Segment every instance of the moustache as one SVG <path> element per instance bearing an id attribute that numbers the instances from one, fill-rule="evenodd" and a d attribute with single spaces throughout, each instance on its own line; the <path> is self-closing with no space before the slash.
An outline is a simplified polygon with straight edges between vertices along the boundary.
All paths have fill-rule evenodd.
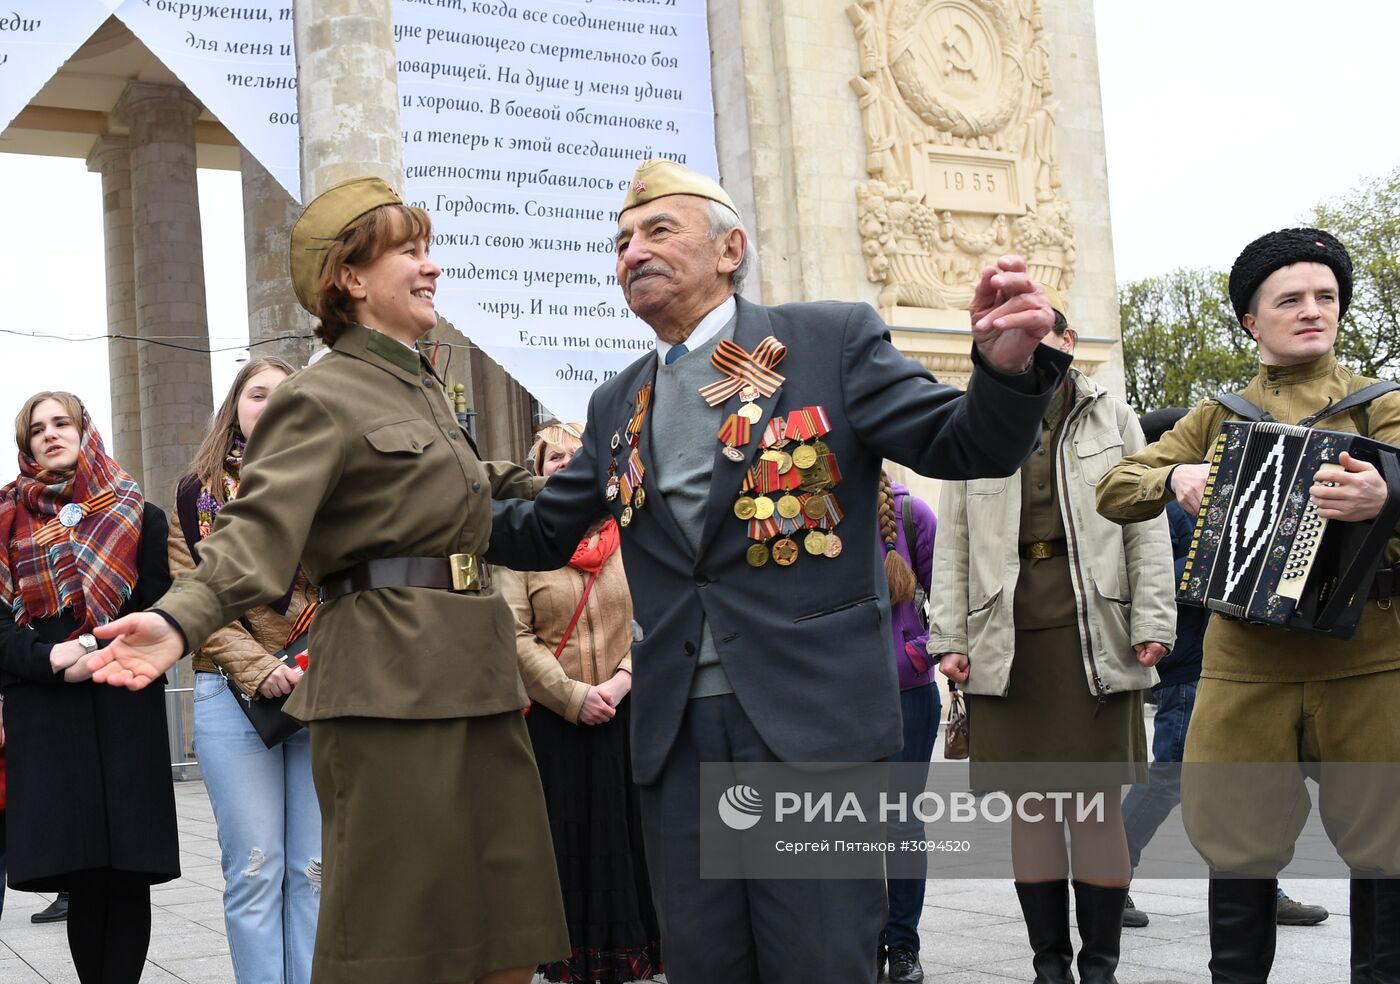
<path id="1" fill-rule="evenodd" d="M 629 288 L 638 277 L 655 274 L 657 275 L 670 276 L 672 272 L 668 266 L 658 262 L 654 261 L 645 264 L 629 272 L 627 279 L 627 285 Z"/>

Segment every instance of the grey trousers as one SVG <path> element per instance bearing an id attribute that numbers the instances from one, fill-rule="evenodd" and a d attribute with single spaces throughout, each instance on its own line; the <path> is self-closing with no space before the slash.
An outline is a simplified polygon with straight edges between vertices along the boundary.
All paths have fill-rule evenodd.
<path id="1" fill-rule="evenodd" d="M 640 805 L 646 855 L 661 931 L 663 960 L 670 984 L 875 984 L 878 937 L 888 917 L 885 880 L 700 879 L 700 762 L 776 762 L 733 694 L 690 700 L 675 744 L 656 783 L 640 787 Z"/>

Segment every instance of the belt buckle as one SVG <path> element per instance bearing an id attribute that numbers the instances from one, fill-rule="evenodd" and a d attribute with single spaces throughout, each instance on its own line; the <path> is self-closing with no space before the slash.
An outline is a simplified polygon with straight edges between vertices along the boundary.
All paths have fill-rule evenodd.
<path id="1" fill-rule="evenodd" d="M 1027 554 L 1030 559 L 1050 559 L 1053 555 L 1053 551 L 1052 544 L 1046 541 L 1037 541 L 1032 543 L 1028 547 Z"/>
<path id="2" fill-rule="evenodd" d="M 448 560 L 451 573 L 452 591 L 478 591 L 482 588 L 481 575 L 481 566 L 476 555 L 467 553 L 457 553 L 449 556 Z"/>

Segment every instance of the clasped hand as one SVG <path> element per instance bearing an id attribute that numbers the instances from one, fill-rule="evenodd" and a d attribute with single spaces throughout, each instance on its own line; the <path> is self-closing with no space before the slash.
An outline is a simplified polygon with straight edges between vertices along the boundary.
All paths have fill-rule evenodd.
<path id="1" fill-rule="evenodd" d="M 973 339 L 983 358 L 995 369 L 1003 374 L 1014 375 L 1027 370 L 1039 341 L 1054 327 L 1054 313 L 1042 288 L 1027 272 L 1026 260 L 1018 255 L 1006 255 L 998 259 L 996 267 L 985 268 L 975 289 L 970 308 Z"/>

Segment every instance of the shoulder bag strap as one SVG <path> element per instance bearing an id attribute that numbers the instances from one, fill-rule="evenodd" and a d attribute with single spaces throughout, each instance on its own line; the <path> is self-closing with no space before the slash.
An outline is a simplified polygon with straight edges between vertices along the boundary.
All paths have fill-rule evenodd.
<path id="1" fill-rule="evenodd" d="M 1400 388 L 1400 383 L 1392 381 L 1376 381 L 1352 393 L 1340 400 L 1299 421 L 1300 426 L 1313 426 L 1319 422 L 1335 415 L 1352 410 L 1365 405 L 1385 394 Z"/>
<path id="2" fill-rule="evenodd" d="M 1272 416 L 1239 393 L 1226 393 L 1216 395 L 1213 399 L 1235 415 L 1251 422 L 1258 422 L 1272 420 Z"/>

